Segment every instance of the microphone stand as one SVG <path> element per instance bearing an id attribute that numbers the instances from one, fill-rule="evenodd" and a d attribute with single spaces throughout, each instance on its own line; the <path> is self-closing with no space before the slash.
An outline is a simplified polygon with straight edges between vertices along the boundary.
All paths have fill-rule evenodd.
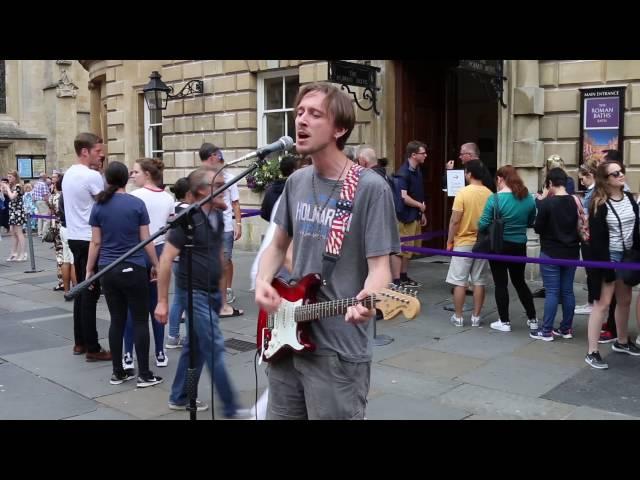
<path id="1" fill-rule="evenodd" d="M 184 249 L 187 267 L 187 283 L 188 341 L 190 345 L 189 367 L 187 371 L 186 386 L 189 403 L 187 409 L 190 413 L 190 420 L 196 420 L 196 400 L 197 396 L 196 365 L 197 360 L 196 355 L 197 342 L 193 319 L 193 288 L 192 255 L 194 239 L 195 226 L 193 222 L 193 214 L 213 198 L 219 195 L 233 185 L 265 164 L 265 158 L 269 152 L 263 153 L 259 151 L 255 162 L 248 168 L 215 191 L 209 194 L 201 200 L 193 204 L 168 221 L 165 225 L 147 239 L 141 242 L 92 276 L 72 288 L 64 297 L 69 300 L 73 298 L 119 264 L 144 247 L 158 237 L 164 234 L 170 229 L 179 227 L 183 229 L 187 240 Z"/>

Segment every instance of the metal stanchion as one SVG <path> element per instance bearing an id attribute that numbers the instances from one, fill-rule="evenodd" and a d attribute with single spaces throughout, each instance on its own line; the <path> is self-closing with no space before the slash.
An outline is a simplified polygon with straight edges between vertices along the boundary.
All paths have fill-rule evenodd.
<path id="1" fill-rule="evenodd" d="M 379 335 L 376 334 L 377 329 L 376 325 L 379 317 L 382 319 L 380 310 L 376 310 L 376 316 L 374 320 L 373 343 L 376 346 L 383 346 L 389 344 L 395 340 L 388 335 L 383 334 Z"/>
<path id="2" fill-rule="evenodd" d="M 31 214 L 27 214 L 27 220 L 26 227 L 28 240 L 30 261 L 31 266 L 31 270 L 24 271 L 24 273 L 36 273 L 44 271 L 42 270 L 36 270 L 35 257 L 33 243 L 31 224 Z"/>

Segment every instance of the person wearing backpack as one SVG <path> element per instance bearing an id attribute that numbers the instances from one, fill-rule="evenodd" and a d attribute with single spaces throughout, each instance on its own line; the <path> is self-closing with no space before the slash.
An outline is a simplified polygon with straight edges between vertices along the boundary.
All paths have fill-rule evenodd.
<path id="1" fill-rule="evenodd" d="M 427 157 L 427 148 L 425 143 L 414 140 L 408 143 L 406 149 L 407 160 L 393 177 L 394 185 L 393 193 L 400 237 L 420 235 L 422 227 L 427 225 L 424 185 L 422 173 L 420 167 L 425 161 Z M 408 277 L 408 263 L 413 254 L 409 252 L 402 252 L 392 257 L 392 271 L 394 284 L 414 288 L 422 286 L 422 284 Z M 402 242 L 406 246 L 421 246 L 421 240 Z"/>

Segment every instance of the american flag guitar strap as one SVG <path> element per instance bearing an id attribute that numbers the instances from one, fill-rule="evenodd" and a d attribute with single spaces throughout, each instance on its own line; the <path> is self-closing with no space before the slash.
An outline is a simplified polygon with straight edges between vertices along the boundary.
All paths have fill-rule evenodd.
<path id="1" fill-rule="evenodd" d="M 353 205 L 355 194 L 361 174 L 365 169 L 355 163 L 349 170 L 343 183 L 339 199 L 336 206 L 336 211 L 326 242 L 325 251 L 323 255 L 322 281 L 325 286 L 329 278 L 330 278 L 336 263 L 339 259 L 347 226 L 351 220 Z"/>

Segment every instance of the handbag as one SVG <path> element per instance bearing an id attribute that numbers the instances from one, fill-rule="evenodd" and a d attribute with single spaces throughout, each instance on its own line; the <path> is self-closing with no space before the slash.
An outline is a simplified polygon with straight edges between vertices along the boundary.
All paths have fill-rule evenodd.
<path id="1" fill-rule="evenodd" d="M 50 243 L 54 243 L 56 234 L 57 232 L 57 227 L 51 226 L 43 237 L 42 242 Z"/>
<path id="2" fill-rule="evenodd" d="M 640 263 L 640 251 L 632 249 L 627 249 L 624 241 L 624 237 L 622 234 L 622 226 L 620 218 L 616 211 L 613 207 L 609 200 L 607 200 L 608 207 L 609 207 L 616 217 L 618 221 L 623 245 L 623 254 L 622 263 Z M 617 272 L 619 276 L 627 286 L 631 286 L 632 287 L 640 284 L 640 270 L 628 270 L 624 269 Z M 635 229 L 635 222 L 634 227 Z"/>
<path id="3" fill-rule="evenodd" d="M 496 192 L 494 196 L 493 215 L 492 222 L 486 230 L 480 231 L 478 233 L 477 240 L 471 251 L 477 253 L 500 253 L 503 247 L 504 221 L 500 214 L 499 207 L 499 197 Z"/>
<path id="4" fill-rule="evenodd" d="M 580 239 L 581 243 L 588 243 L 590 239 L 590 233 L 589 229 L 588 218 L 580 201 L 576 195 L 572 195 L 576 204 L 578 216 L 577 230 L 579 239 Z"/>

